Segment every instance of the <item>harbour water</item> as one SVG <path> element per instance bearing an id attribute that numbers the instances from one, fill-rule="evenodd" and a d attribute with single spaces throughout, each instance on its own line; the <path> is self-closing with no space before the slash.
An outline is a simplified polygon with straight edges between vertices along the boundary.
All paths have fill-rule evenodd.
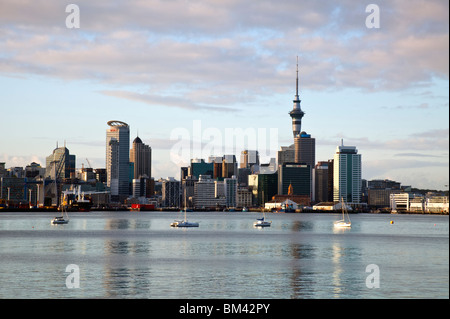
<path id="1" fill-rule="evenodd" d="M 0 213 L 0 298 L 163 298 L 167 299 L 244 298 L 308 299 L 329 298 L 449 298 L 449 216 L 352 214 L 352 229 L 336 230 L 332 222 L 340 218 L 339 214 L 266 214 L 266 218 L 273 221 L 272 227 L 260 229 L 253 228 L 253 223 L 261 213 L 216 212 L 188 213 L 188 220 L 200 222 L 200 227 L 187 229 L 173 228 L 169 226 L 172 221 L 183 216 L 176 212 L 103 212 L 71 213 L 69 225 L 51 225 L 50 220 L 55 216 L 45 213 L 5 213 Z M 67 281 L 69 276 L 79 275 L 79 287 L 71 288 Z M 66 272 L 67 265 L 77 265 L 79 272 Z"/>

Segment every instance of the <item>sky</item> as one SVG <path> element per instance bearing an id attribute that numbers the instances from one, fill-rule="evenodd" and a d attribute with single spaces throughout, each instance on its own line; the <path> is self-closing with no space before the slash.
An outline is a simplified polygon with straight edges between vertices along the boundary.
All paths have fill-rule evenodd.
<path id="1" fill-rule="evenodd" d="M 258 149 L 263 163 L 273 158 L 280 147 L 293 144 L 291 119 L 288 114 L 292 109 L 295 92 L 296 60 L 298 55 L 301 108 L 305 113 L 301 128 L 316 139 L 316 162 L 332 159 L 338 144 L 356 146 L 362 157 L 362 178 L 367 179 L 391 179 L 417 188 L 449 189 L 449 2 L 442 0 L 375 1 L 379 11 L 365 10 L 372 1 L 240 0 L 131 0 L 123 1 L 103 0 L 89 1 L 73 0 L 80 12 L 65 9 L 70 2 L 51 0 L 0 0 L 0 162 L 6 162 L 6 167 L 25 166 L 34 161 L 45 167 L 45 157 L 51 154 L 56 145 L 65 145 L 77 158 L 77 166 L 105 167 L 107 121 L 112 120 L 124 121 L 130 125 L 130 144 L 137 135 L 152 148 L 152 175 L 156 178 L 172 176 L 179 179 L 179 166 L 186 165 L 191 157 L 206 158 L 211 155 L 238 154 L 245 149 Z"/>

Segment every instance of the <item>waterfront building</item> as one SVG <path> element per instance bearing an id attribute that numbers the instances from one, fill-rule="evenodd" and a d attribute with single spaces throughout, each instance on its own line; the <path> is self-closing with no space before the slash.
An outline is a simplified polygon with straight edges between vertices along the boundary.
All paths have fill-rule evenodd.
<path id="1" fill-rule="evenodd" d="M 311 170 L 310 166 L 305 164 L 291 163 L 286 163 L 282 165 L 279 165 L 278 176 L 278 195 L 287 195 L 289 192 L 289 188 L 292 188 L 292 195 L 307 195 L 310 199 L 311 195 Z"/>
<path id="2" fill-rule="evenodd" d="M 132 144 L 132 148 L 130 151 L 130 163 L 134 163 L 134 178 L 138 178 L 146 176 L 149 178 L 151 177 L 151 164 L 152 150 L 150 146 L 143 143 L 139 137 L 136 137 Z"/>
<path id="3" fill-rule="evenodd" d="M 278 171 L 271 171 L 269 172 L 249 175 L 248 180 L 248 185 L 249 189 L 251 189 L 253 197 L 253 206 L 264 206 L 264 202 L 265 203 L 271 200 L 273 196 L 277 194 L 278 190 Z"/>
<path id="4" fill-rule="evenodd" d="M 236 202 L 237 184 L 237 180 L 236 176 L 232 176 L 231 178 L 225 178 L 224 181 L 224 193 L 226 201 L 225 204 L 228 207 L 236 207 Z"/>
<path id="5" fill-rule="evenodd" d="M 46 158 L 46 168 L 44 177 L 48 177 L 54 180 L 67 179 L 75 176 L 76 156 L 74 155 L 70 155 L 69 150 L 65 147 L 56 147 L 53 151 L 53 153 Z"/>
<path id="6" fill-rule="evenodd" d="M 402 192 L 399 181 L 397 182 L 385 179 L 386 180 L 374 180 L 368 181 L 368 205 L 374 207 L 390 207 L 390 195 L 396 193 Z"/>
<path id="7" fill-rule="evenodd" d="M 180 182 L 176 180 L 172 177 L 168 177 L 168 178 L 162 181 L 162 203 L 164 207 L 180 207 Z"/>
<path id="8" fill-rule="evenodd" d="M 181 181 L 182 193 L 182 207 L 188 207 L 190 208 L 194 206 L 194 201 L 193 203 L 194 195 L 194 190 L 195 184 L 198 180 L 198 179 L 192 176 L 187 176 L 186 178 Z"/>
<path id="9" fill-rule="evenodd" d="M 328 202 L 328 179 L 329 161 L 319 161 L 315 166 L 313 173 L 314 197 L 314 202 Z"/>
<path id="10" fill-rule="evenodd" d="M 336 148 L 336 152 L 334 156 L 333 183 L 334 184 L 333 201 L 340 201 L 342 197 L 344 201 L 348 203 L 353 203 L 357 204 L 361 202 L 361 156 L 355 146 L 344 146 L 343 143 Z"/>
<path id="11" fill-rule="evenodd" d="M 106 132 L 106 160 L 107 182 L 107 186 L 110 187 L 111 195 L 111 201 L 118 201 L 123 202 L 128 197 L 130 180 L 129 176 L 130 170 L 129 154 L 130 150 L 129 143 L 129 136 L 130 130 L 128 124 L 120 121 L 109 121 L 107 123 L 109 127 Z"/>
<path id="12" fill-rule="evenodd" d="M 431 196 L 426 198 L 425 205 L 425 212 L 428 213 L 444 213 L 448 214 L 449 212 L 449 197 L 447 196 Z"/>
<path id="13" fill-rule="evenodd" d="M 247 208 L 252 206 L 252 191 L 245 187 L 246 188 L 238 188 L 236 194 L 236 207 L 238 207 L 242 208 L 247 207 Z"/>
<path id="14" fill-rule="evenodd" d="M 194 190 L 194 207 L 198 209 L 207 209 L 216 208 L 218 203 L 216 199 L 215 192 L 215 184 L 210 175 L 200 175 L 198 182 L 195 183 Z"/>
<path id="15" fill-rule="evenodd" d="M 413 196 L 409 193 L 403 192 L 405 193 L 396 193 L 390 194 L 390 209 L 394 211 L 409 211 L 410 207 L 410 201 L 412 200 Z"/>

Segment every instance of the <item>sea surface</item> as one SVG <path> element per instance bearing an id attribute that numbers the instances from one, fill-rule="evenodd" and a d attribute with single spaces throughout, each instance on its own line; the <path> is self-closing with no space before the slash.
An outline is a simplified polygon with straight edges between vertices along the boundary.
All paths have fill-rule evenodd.
<path id="1" fill-rule="evenodd" d="M 242 298 L 310 299 L 333 298 L 355 299 L 364 298 L 449 298 L 449 216 L 358 214 L 350 215 L 353 228 L 345 230 L 334 229 L 333 222 L 341 217 L 337 214 L 266 214 L 266 218 L 272 221 L 272 228 L 255 229 L 252 224 L 262 213 L 220 212 L 188 212 L 188 220 L 200 222 L 200 228 L 170 228 L 170 222 L 184 216 L 177 212 L 101 212 L 71 213 L 69 225 L 51 225 L 50 221 L 54 214 L 40 213 L 13 213 L 1 212 L 0 217 L 0 298 L 163 298 L 167 299 Z"/>

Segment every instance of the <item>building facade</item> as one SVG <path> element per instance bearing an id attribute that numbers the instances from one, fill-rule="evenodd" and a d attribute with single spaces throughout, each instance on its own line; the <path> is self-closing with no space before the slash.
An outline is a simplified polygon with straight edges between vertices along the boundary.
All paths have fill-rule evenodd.
<path id="1" fill-rule="evenodd" d="M 130 130 L 128 124 L 120 121 L 110 121 L 107 123 L 109 127 L 106 132 L 106 159 L 107 181 L 107 186 L 110 187 L 112 201 L 119 201 L 123 202 L 129 195 L 130 175 L 130 169 L 129 154 L 130 150 L 129 143 L 129 136 Z"/>
<path id="2" fill-rule="evenodd" d="M 177 208 L 180 207 L 180 189 L 181 189 L 180 185 L 180 181 L 178 181 L 173 178 L 169 177 L 168 179 L 162 181 L 162 203 L 164 207 L 173 207 Z"/>
<path id="3" fill-rule="evenodd" d="M 310 166 L 305 164 L 291 163 L 286 163 L 282 165 L 279 165 L 278 176 L 278 195 L 288 195 L 290 186 L 294 192 L 290 195 L 304 195 L 311 196 L 311 170 Z"/>
<path id="4" fill-rule="evenodd" d="M 46 164 L 45 177 L 48 177 L 54 180 L 66 179 L 70 178 L 75 177 L 76 155 L 69 155 L 69 150 L 65 147 L 58 147 L 54 149 L 52 154 L 46 157 Z"/>
<path id="5" fill-rule="evenodd" d="M 342 145 L 336 148 L 336 152 L 334 156 L 334 167 L 333 174 L 334 172 L 333 182 L 334 186 L 333 199 L 335 202 L 341 200 L 341 198 L 348 203 L 353 203 L 357 204 L 361 202 L 361 156 L 355 146 L 346 146 Z"/>
<path id="6" fill-rule="evenodd" d="M 152 150 L 150 146 L 143 143 L 139 137 L 136 137 L 132 143 L 132 147 L 130 151 L 130 163 L 134 163 L 134 175 L 133 173 L 135 179 L 142 177 L 146 177 L 151 178 L 151 166 Z"/>

